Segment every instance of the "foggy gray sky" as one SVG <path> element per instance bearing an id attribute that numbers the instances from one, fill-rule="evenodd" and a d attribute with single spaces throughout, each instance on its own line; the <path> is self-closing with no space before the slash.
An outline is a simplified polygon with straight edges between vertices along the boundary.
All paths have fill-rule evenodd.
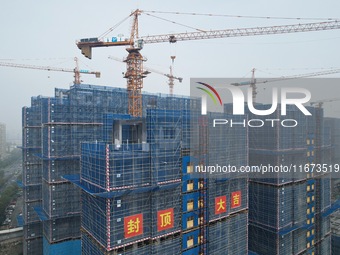
<path id="1" fill-rule="evenodd" d="M 267 0 L 253 1 L 246 0 L 234 1 L 171 1 L 112 1 L 107 0 L 95 1 L 82 0 L 64 1 L 37 1 L 12 0 L 3 2 L 0 11 L 1 36 L 0 61 L 20 63 L 30 65 L 47 65 L 74 69 L 73 57 L 77 56 L 80 60 L 80 68 L 101 71 L 103 78 L 97 79 L 89 75 L 82 75 L 83 83 L 120 87 L 126 87 L 126 80 L 121 77 L 126 65 L 106 58 L 110 55 L 122 58 L 126 56 L 125 47 L 98 48 L 93 50 L 93 59 L 89 60 L 82 56 L 75 44 L 76 39 L 98 36 L 130 14 L 134 9 L 204 13 L 239 15 L 312 18 L 339 18 L 340 2 L 336 0 L 286 1 L 271 1 Z M 311 72 L 331 67 L 340 68 L 339 57 L 340 30 L 279 35 L 182 42 L 171 45 L 167 43 L 145 45 L 142 53 L 148 60 L 145 65 L 166 73 L 170 64 L 170 55 L 176 55 L 175 66 L 175 75 L 185 78 L 183 83 L 175 85 L 175 94 L 189 94 L 190 77 L 250 77 L 250 70 L 254 67 L 259 70 L 255 73 L 259 77 L 272 77 Z M 8 139 L 15 139 L 21 136 L 21 106 L 30 106 L 30 97 L 39 95 L 53 96 L 55 87 L 68 88 L 73 82 L 73 73 L 55 72 L 4 67 L 0 67 L 1 86 L 0 103 L 0 122 L 7 123 Z M 160 17 L 176 21 L 189 26 L 205 30 L 229 28 L 265 26 L 311 22 L 315 21 L 295 20 L 255 19 L 159 14 L 153 14 Z M 157 34 L 192 31 L 188 28 L 176 25 L 143 14 L 140 18 L 140 35 Z M 167 79 L 156 74 L 150 74 L 144 82 L 144 91 L 168 93 Z M 111 37 L 121 34 L 128 37 L 131 23 L 128 21 L 110 34 Z M 339 88 L 312 96 L 314 100 L 324 98 L 336 97 L 339 93 Z M 340 77 L 338 74 L 326 77 Z"/>

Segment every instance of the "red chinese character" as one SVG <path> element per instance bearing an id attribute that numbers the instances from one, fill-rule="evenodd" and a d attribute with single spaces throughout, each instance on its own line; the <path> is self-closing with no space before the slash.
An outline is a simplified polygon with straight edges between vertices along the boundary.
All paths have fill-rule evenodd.
<path id="1" fill-rule="evenodd" d="M 170 209 L 162 210 L 157 212 L 157 220 L 158 218 L 157 227 L 158 231 L 163 231 L 161 230 L 169 229 L 173 228 L 174 224 L 174 209 L 172 208 L 168 208 Z"/>
<path id="2" fill-rule="evenodd" d="M 143 214 L 137 214 L 135 215 L 129 216 L 124 218 L 124 228 L 125 238 L 128 238 L 136 236 L 143 234 Z"/>
<path id="3" fill-rule="evenodd" d="M 219 214 L 223 213 L 227 211 L 226 196 L 220 196 L 215 198 L 215 214 Z"/>
<path id="4" fill-rule="evenodd" d="M 234 191 L 236 192 L 232 192 L 231 195 L 231 208 L 235 208 L 241 206 L 241 191 Z"/>

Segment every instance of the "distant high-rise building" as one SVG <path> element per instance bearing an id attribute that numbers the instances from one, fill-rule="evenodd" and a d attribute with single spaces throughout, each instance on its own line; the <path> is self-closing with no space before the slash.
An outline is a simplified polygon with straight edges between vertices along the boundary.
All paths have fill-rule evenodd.
<path id="1" fill-rule="evenodd" d="M 268 116 L 260 116 L 249 114 L 249 119 L 259 119 L 263 121 L 267 119 L 274 119 L 281 123 L 294 119 L 298 124 L 293 128 L 277 125 L 273 127 L 269 125 L 259 128 L 252 128 L 249 132 L 249 161 L 251 165 L 268 167 L 268 173 L 256 175 L 250 178 L 249 187 L 249 249 L 257 254 L 266 255 L 307 254 L 331 254 L 330 218 L 331 206 L 330 174 L 313 170 L 312 165 L 325 163 L 330 164 L 332 148 L 329 129 L 324 127 L 323 109 L 319 108 L 308 107 L 313 116 L 306 116 L 296 107 L 290 105 L 287 109 L 287 114 L 283 116 L 279 109 Z M 268 109 L 268 105 L 257 105 L 258 108 Z M 287 170 L 280 170 L 283 166 Z"/>
<path id="2" fill-rule="evenodd" d="M 6 137 L 6 125 L 4 123 L 0 123 L 0 158 L 2 158 L 6 151 L 7 144 Z"/>

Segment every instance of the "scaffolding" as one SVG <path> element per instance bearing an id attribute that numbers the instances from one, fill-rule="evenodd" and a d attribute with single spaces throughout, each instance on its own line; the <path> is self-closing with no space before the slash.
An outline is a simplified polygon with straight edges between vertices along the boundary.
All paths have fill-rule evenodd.
<path id="1" fill-rule="evenodd" d="M 212 124 L 215 119 L 227 120 L 230 124 L 231 122 L 238 123 L 242 123 L 245 118 L 244 116 L 233 115 L 226 113 L 211 112 L 207 114 L 208 131 L 207 158 L 206 166 L 210 166 L 233 167 L 234 169 L 239 170 L 241 166 L 248 166 L 248 127 L 239 126 L 233 127 L 225 125 L 219 125 L 213 126 Z M 213 175 L 209 176 L 210 178 L 221 179 L 232 179 L 246 177 L 246 175 L 240 172 L 236 171 L 229 172 L 225 171 L 218 172 L 216 171 Z"/>
<path id="2" fill-rule="evenodd" d="M 181 238 L 179 234 L 171 236 L 167 236 L 159 239 L 156 239 L 151 242 L 147 241 L 135 244 L 132 244 L 124 248 L 120 248 L 115 252 L 109 252 L 104 249 L 94 242 L 93 239 L 84 233 L 82 236 L 82 240 L 83 252 L 82 254 L 87 255 L 114 255 L 118 254 L 131 255 L 142 255 L 159 254 L 163 253 L 164 254 L 180 254 L 178 249 L 181 245 Z M 166 253 L 163 252 L 166 251 Z"/>
<path id="3" fill-rule="evenodd" d="M 247 254 L 248 250 L 247 244 L 248 240 L 247 236 L 248 236 L 247 224 L 248 220 L 248 212 L 244 211 L 233 215 L 231 217 L 222 219 L 214 222 L 209 225 L 209 254 L 215 255 L 222 254 L 235 254 L 239 255 L 243 254 Z"/>
<path id="4" fill-rule="evenodd" d="M 208 132 L 208 125 L 205 131 L 192 125 L 194 120 L 197 125 L 199 120 L 197 112 L 198 103 L 194 100 L 190 101 L 186 98 L 172 98 L 152 97 L 149 102 L 145 118 L 137 119 L 124 114 L 108 114 L 104 115 L 103 136 L 107 142 L 82 142 L 80 179 L 73 179 L 74 183 L 82 188 L 82 238 L 84 254 L 133 254 L 137 252 L 141 254 L 179 254 L 178 245 L 182 245 L 182 255 L 197 252 L 208 255 L 209 246 L 208 239 L 210 224 L 219 224 L 215 222 L 209 223 L 209 214 L 214 214 L 216 205 L 209 207 L 209 183 L 206 178 L 192 178 L 191 174 L 194 167 L 207 158 L 207 152 L 195 147 L 191 150 L 192 144 L 198 140 L 194 132 L 200 132 L 200 143 L 215 142 L 222 131 L 215 133 L 214 140 L 207 135 L 205 140 L 203 134 Z M 228 224 L 227 232 L 235 238 L 225 248 L 243 255 L 247 249 L 246 234 L 247 228 L 247 178 L 228 180 L 224 177 L 223 183 L 227 183 L 228 190 L 219 189 L 221 195 L 225 195 L 233 202 L 233 193 L 237 199 L 233 205 L 228 201 L 228 213 L 224 219 Z M 238 132 L 234 131 L 232 141 L 230 133 L 223 139 L 229 143 L 218 143 L 212 150 L 212 155 L 219 150 L 222 158 L 226 151 L 228 163 L 239 166 L 247 162 L 246 131 Z M 143 222 L 142 230 L 137 230 L 138 234 L 129 236 L 126 226 L 128 220 Z M 162 224 L 161 215 L 168 215 L 169 226 Z M 211 162 L 225 163 L 226 157 L 219 161 L 211 155 Z M 190 154 L 200 155 L 197 162 Z M 236 149 L 237 141 L 245 141 Z M 75 177 L 64 177 L 70 180 Z"/>
<path id="5" fill-rule="evenodd" d="M 149 151 L 143 150 L 143 146 L 147 148 L 146 144 L 125 144 L 118 150 L 116 145 L 101 143 L 83 143 L 82 146 L 81 169 L 81 182 L 88 188 L 97 192 L 111 191 L 129 188 L 146 186 L 150 185 L 150 160 Z"/>
<path id="6" fill-rule="evenodd" d="M 23 187 L 23 217 L 24 223 L 23 230 L 23 254 L 42 254 L 42 225 L 37 214 L 34 210 L 34 206 L 41 206 L 41 178 L 42 174 L 41 167 L 41 162 L 35 155 L 41 150 L 41 105 L 39 101 L 41 97 L 34 97 L 31 101 L 31 107 L 23 107 L 22 112 L 22 147 L 23 169 L 22 173 Z"/>
<path id="7" fill-rule="evenodd" d="M 47 242 L 44 242 L 44 250 L 54 250 L 59 242 L 68 242 L 71 240 L 80 239 L 80 191 L 70 183 L 61 177 L 67 174 L 79 174 L 80 145 L 81 141 L 100 139 L 102 124 L 98 122 L 102 117 L 102 111 L 109 110 L 99 105 L 89 105 L 93 91 L 85 91 L 80 88 L 72 88 L 68 91 L 64 90 L 56 90 L 56 96 L 53 98 L 43 98 L 41 103 L 43 107 L 42 116 L 42 149 L 39 156 L 42 161 L 43 172 L 42 181 L 42 207 L 36 209 L 39 213 L 40 219 L 43 221 L 44 237 Z M 76 104 L 69 98 L 81 98 L 85 94 L 85 101 L 78 100 Z"/>
<path id="8" fill-rule="evenodd" d="M 80 223 L 80 191 L 63 178 L 64 175 L 74 175 L 80 173 L 80 163 L 93 161 L 87 176 L 85 166 L 82 183 L 97 192 L 106 190 L 109 185 L 113 190 L 123 188 L 127 186 L 140 187 L 154 185 L 165 185 L 180 182 L 180 146 L 188 143 L 189 138 L 178 132 L 188 119 L 185 115 L 191 108 L 193 104 L 198 105 L 196 100 L 181 96 L 169 97 L 167 95 L 143 93 L 143 111 L 144 121 L 154 120 L 162 122 L 161 118 L 177 119 L 173 126 L 164 126 L 164 130 L 158 130 L 159 134 L 154 137 L 153 148 L 145 140 L 141 140 L 138 146 L 134 136 L 135 132 L 134 128 L 127 129 L 128 123 L 124 123 L 121 141 L 117 144 L 114 138 L 112 122 L 114 116 L 127 114 L 128 97 L 126 89 L 81 84 L 72 86 L 68 89 L 55 89 L 55 97 L 32 97 L 31 106 L 23 108 L 23 183 L 30 188 L 24 189 L 24 196 L 27 203 L 24 210 L 24 217 L 40 224 L 40 233 L 44 233 L 44 246 L 39 235 L 40 252 L 36 254 L 42 253 L 42 245 L 45 251 L 54 247 L 58 244 L 79 238 L 80 232 L 76 222 Z M 123 163 L 127 171 L 119 176 L 118 172 L 108 178 L 106 165 L 103 169 L 104 176 L 95 177 L 91 171 L 98 170 L 94 166 L 96 160 L 101 160 L 97 156 L 84 153 L 84 157 L 80 159 L 82 142 L 87 141 L 103 141 L 111 143 L 110 147 L 112 168 L 120 168 L 113 165 Z M 172 112 L 165 116 L 163 110 L 169 109 L 182 111 L 179 118 Z M 63 221 L 67 223 L 70 219 L 75 222 L 71 230 L 66 227 Z M 159 157 L 159 161 L 151 161 L 150 152 Z M 148 170 L 137 171 L 141 165 Z M 129 166 L 134 169 L 131 176 L 128 170 Z M 154 130 L 144 130 L 149 133 L 151 138 Z M 105 147 L 104 161 L 107 156 Z M 151 172 L 151 168 L 160 170 Z M 158 137 L 163 135 L 163 140 Z M 121 149 L 117 151 L 118 145 Z"/>
<path id="9" fill-rule="evenodd" d="M 339 254 L 340 250 L 340 227 L 339 229 L 340 223 L 340 215 L 338 211 L 331 216 L 331 238 L 332 254 Z"/>
<path id="10" fill-rule="evenodd" d="M 248 165 L 248 146 L 247 128 L 241 129 L 229 129 L 224 126 L 212 127 L 213 119 L 232 119 L 237 122 L 240 118 L 229 114 L 208 112 L 206 116 L 201 116 L 193 105 L 193 109 L 190 115 L 190 119 L 185 126 L 190 146 L 188 150 L 182 151 L 182 254 L 246 254 L 248 250 L 247 231 L 248 200 L 247 196 L 248 190 L 248 181 L 247 177 L 236 172 L 230 173 L 223 171 L 211 173 L 208 170 L 210 166 L 223 168 L 230 165 L 240 170 L 240 165 Z"/>
<path id="11" fill-rule="evenodd" d="M 209 205 L 209 221 L 212 222 L 216 220 L 220 220 L 224 218 L 228 217 L 236 213 L 243 212 L 248 209 L 248 178 L 237 178 L 230 180 L 209 180 L 209 197 L 208 201 Z M 217 214 L 215 213 L 216 209 L 216 202 L 215 198 L 219 198 L 225 196 L 227 201 L 226 205 L 225 212 Z M 239 206 L 234 206 L 231 202 L 233 199 L 232 193 L 238 192 L 239 196 L 238 197 L 240 204 Z M 238 239 L 235 235 L 234 238 Z"/>
<path id="12" fill-rule="evenodd" d="M 43 254 L 49 254 L 53 255 L 62 254 L 68 253 L 66 254 L 81 254 L 81 244 L 79 239 L 63 241 L 64 242 L 59 242 L 55 244 L 51 245 L 49 241 L 44 237 L 43 238 Z"/>
<path id="13" fill-rule="evenodd" d="M 329 254 L 329 218 L 323 214 L 330 208 L 330 187 L 329 176 L 314 172 L 309 167 L 307 171 L 287 174 L 277 173 L 269 174 L 264 178 L 254 174 L 249 185 L 249 228 L 250 234 L 249 249 L 260 254 L 300 254 L 304 252 L 308 254 Z M 307 107 L 313 116 L 306 116 L 292 106 L 287 108 L 286 119 L 294 119 L 297 123 L 296 127 L 287 128 L 279 125 L 256 128 L 249 128 L 249 159 L 251 165 L 269 164 L 273 166 L 286 165 L 303 166 L 314 163 L 330 162 L 330 152 L 331 148 L 330 129 L 323 126 L 323 111 L 319 108 Z M 283 119 L 280 110 L 276 110 L 272 115 L 265 117 L 269 119 L 277 119 L 282 123 Z M 257 105 L 257 108 L 268 109 L 268 105 Z M 257 119 L 263 119 L 257 115 Z M 250 114 L 249 119 L 254 117 Z"/>
<path id="14" fill-rule="evenodd" d="M 325 118 L 325 127 L 328 127 L 329 129 L 331 139 L 331 143 L 334 149 L 332 151 L 332 162 L 339 162 L 340 158 L 340 119 L 334 118 Z"/>
<path id="15" fill-rule="evenodd" d="M 113 143 L 102 142 L 82 143 L 81 160 L 81 172 L 78 184 L 82 189 L 82 239 L 84 253 L 91 251 L 91 254 L 114 254 L 122 252 L 126 254 L 135 254 L 137 247 L 141 247 L 140 252 L 146 251 L 146 254 L 157 254 L 177 249 L 180 242 L 179 234 L 181 230 L 181 169 L 181 161 L 182 119 L 185 118 L 186 111 L 157 109 L 153 108 L 146 110 L 146 117 L 141 119 L 131 119 L 129 115 L 119 114 L 108 114 L 104 115 L 105 123 L 103 129 L 104 137 Z M 138 222 L 137 234 L 129 233 L 126 224 L 131 221 Z M 173 108 L 179 107 L 176 104 Z"/>
<path id="16" fill-rule="evenodd" d="M 118 249 L 139 241 L 143 241 L 143 239 L 149 239 L 151 234 L 151 219 L 150 206 L 151 208 L 150 194 L 138 194 L 115 198 L 102 198 L 98 197 L 94 198 L 86 193 L 83 193 L 82 198 L 83 210 L 82 227 L 87 233 L 89 235 L 108 251 L 110 251 L 114 248 Z M 125 222 L 128 217 L 132 215 L 141 215 L 142 215 L 139 220 L 140 224 L 142 222 L 139 230 L 140 234 L 126 239 Z"/>
<path id="17" fill-rule="evenodd" d="M 23 242 L 23 254 L 38 254 L 36 255 L 42 254 L 43 244 L 42 236 L 34 238 L 30 238 L 24 237 Z"/>
<path id="18" fill-rule="evenodd" d="M 230 165 L 238 169 L 242 166 L 263 164 L 299 164 L 326 162 L 337 157 L 332 147 L 337 137 L 337 122 L 332 120 L 324 123 L 322 109 L 309 107 L 312 117 L 302 115 L 297 109 L 288 107 L 287 117 L 298 121 L 297 128 L 284 128 L 279 125 L 256 128 L 246 127 L 228 128 L 223 125 L 212 127 L 213 119 L 227 119 L 239 123 L 255 118 L 252 114 L 241 116 L 230 115 L 230 105 L 225 105 L 223 113 L 209 113 L 205 116 L 200 115 L 200 100 L 184 97 L 143 93 L 143 118 L 134 118 L 127 114 L 128 97 L 126 89 L 86 85 L 75 85 L 68 89 L 56 89 L 54 97 L 33 97 L 30 106 L 23 108 L 23 127 L 24 243 L 24 254 L 60 253 L 63 249 L 68 249 L 79 255 L 81 249 L 83 254 L 179 254 L 246 254 L 248 250 L 248 235 L 250 249 L 261 254 L 296 254 L 328 251 L 330 246 L 329 214 L 330 204 L 330 180 L 328 175 L 314 175 L 310 172 L 286 176 L 275 175 L 268 178 L 252 176 L 248 192 L 248 178 L 242 174 L 236 173 L 196 174 L 196 170 L 205 166 Z M 143 225 L 137 231 L 127 230 L 125 224 L 142 221 Z M 279 110 L 266 118 L 281 119 Z M 249 206 L 249 235 L 247 231 L 248 214 L 248 202 Z M 269 106 L 256 106 L 263 109 Z M 80 249 L 80 236 L 83 245 Z"/>

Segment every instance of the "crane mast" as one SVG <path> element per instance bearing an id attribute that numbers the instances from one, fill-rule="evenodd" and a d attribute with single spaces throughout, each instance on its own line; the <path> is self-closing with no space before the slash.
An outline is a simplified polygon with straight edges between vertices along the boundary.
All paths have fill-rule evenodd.
<path id="1" fill-rule="evenodd" d="M 250 86 L 252 90 L 252 96 L 253 102 L 254 104 L 256 100 L 257 90 L 255 75 L 255 70 L 257 69 L 253 68 L 252 71 L 252 75 L 251 79 Z"/>
<path id="2" fill-rule="evenodd" d="M 79 84 L 81 83 L 80 74 L 79 67 L 78 58 L 76 57 L 75 56 L 74 60 L 76 64 L 76 66 L 74 70 L 74 84 Z"/>
<path id="3" fill-rule="evenodd" d="M 169 81 L 169 91 L 170 95 L 173 95 L 174 82 L 174 78 L 172 70 L 172 66 L 170 66 L 170 70 Z"/>
<path id="4" fill-rule="evenodd" d="M 151 72 L 156 73 L 160 75 L 164 76 L 168 78 L 169 92 L 170 95 L 173 95 L 173 91 L 174 85 L 175 80 L 177 80 L 181 83 L 183 80 L 183 78 L 174 76 L 173 73 L 173 69 L 171 65 L 170 68 L 170 73 L 168 74 L 166 74 L 162 72 L 155 69 L 149 67 L 143 66 L 143 75 L 145 75 L 145 76 Z M 119 58 L 113 56 L 109 56 L 108 58 L 120 62 L 126 62 L 126 61 Z"/>
<path id="5" fill-rule="evenodd" d="M 262 35 L 283 34 L 302 32 L 318 31 L 340 29 L 340 23 L 338 20 L 322 22 L 299 24 L 274 26 L 247 28 L 228 29 L 218 30 L 203 31 L 180 33 L 155 35 L 143 36 L 139 36 L 138 25 L 138 17 L 143 11 L 138 9 L 129 15 L 133 16 L 133 20 L 130 38 L 122 41 L 115 41 L 109 42 L 105 41 L 100 38 L 85 38 L 77 42 L 78 47 L 84 56 L 90 59 L 92 58 L 92 48 L 96 47 L 127 46 L 128 56 L 126 60 L 127 70 L 124 77 L 127 79 L 128 101 L 128 111 L 130 115 L 137 117 L 142 117 L 142 98 L 141 91 L 143 87 L 143 78 L 146 78 L 143 74 L 143 63 L 145 60 L 141 54 L 140 51 L 145 43 L 164 43 L 162 42 L 174 43 L 181 41 L 237 37 Z M 254 93 L 253 97 L 257 95 Z"/>
<path id="6" fill-rule="evenodd" d="M 145 60 L 141 54 L 140 51 L 143 45 L 138 43 L 138 39 L 135 44 L 135 40 L 139 37 L 138 24 L 138 16 L 142 13 L 137 9 L 133 14 L 133 21 L 130 38 L 130 44 L 127 49 L 128 55 L 125 61 L 126 62 L 127 70 L 124 76 L 127 80 L 128 102 L 128 112 L 133 116 L 139 117 L 142 116 L 142 109 L 143 111 L 142 102 L 142 96 L 143 80 L 146 76 L 143 70 L 143 63 Z"/>

